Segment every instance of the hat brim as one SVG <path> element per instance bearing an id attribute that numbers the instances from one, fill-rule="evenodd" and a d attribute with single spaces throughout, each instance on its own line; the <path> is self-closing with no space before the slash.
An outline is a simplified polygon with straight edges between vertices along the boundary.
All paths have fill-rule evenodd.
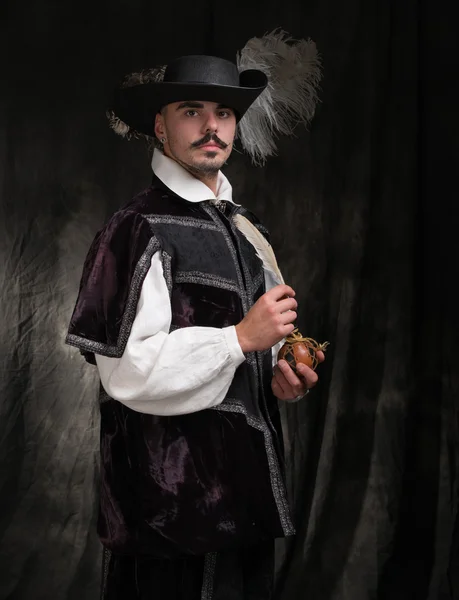
<path id="1" fill-rule="evenodd" d="M 238 122 L 251 105 L 264 90 L 268 84 L 268 79 L 262 71 L 256 70 L 248 70 L 240 73 L 240 86 L 227 86 L 203 83 L 152 82 L 119 89 L 115 93 L 113 110 L 116 116 L 131 128 L 139 133 L 154 137 L 154 129 L 155 115 L 167 104 L 185 101 L 216 102 L 234 110 Z"/>

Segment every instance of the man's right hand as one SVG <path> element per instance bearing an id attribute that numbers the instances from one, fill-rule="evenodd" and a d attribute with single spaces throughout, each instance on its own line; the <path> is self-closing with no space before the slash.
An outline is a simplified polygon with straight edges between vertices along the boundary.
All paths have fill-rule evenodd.
<path id="1" fill-rule="evenodd" d="M 244 318 L 235 328 L 241 348 L 244 353 L 267 350 L 279 342 L 294 330 L 293 322 L 297 319 L 296 307 L 298 302 L 293 298 L 295 291 L 287 285 L 278 285 L 261 296 Z"/>

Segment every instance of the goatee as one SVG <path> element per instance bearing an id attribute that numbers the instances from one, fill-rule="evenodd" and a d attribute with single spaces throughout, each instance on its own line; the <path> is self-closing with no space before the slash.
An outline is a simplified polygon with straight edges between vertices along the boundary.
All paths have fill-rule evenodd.
<path id="1" fill-rule="evenodd" d="M 199 165 L 193 164 L 189 165 L 189 168 L 194 172 L 198 174 L 211 175 L 217 175 L 222 165 L 215 164 L 209 163 L 205 163 L 203 164 L 197 164 Z"/>

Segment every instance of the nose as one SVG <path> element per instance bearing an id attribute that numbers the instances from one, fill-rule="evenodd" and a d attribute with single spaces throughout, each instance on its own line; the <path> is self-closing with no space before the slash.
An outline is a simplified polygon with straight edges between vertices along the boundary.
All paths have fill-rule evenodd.
<path id="1" fill-rule="evenodd" d="M 218 128 L 218 122 L 216 116 L 212 113 L 214 112 L 210 112 L 207 118 L 204 123 L 204 129 L 206 134 L 209 133 L 216 133 Z"/>

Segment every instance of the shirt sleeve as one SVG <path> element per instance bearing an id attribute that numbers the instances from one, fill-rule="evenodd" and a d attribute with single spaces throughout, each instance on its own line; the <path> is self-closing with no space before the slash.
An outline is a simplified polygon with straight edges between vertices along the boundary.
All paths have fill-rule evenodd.
<path id="1" fill-rule="evenodd" d="M 110 397 L 139 412 L 164 416 L 192 413 L 219 405 L 225 397 L 238 366 L 244 362 L 245 357 L 240 347 L 234 326 L 224 328 L 198 327 L 182 328 L 169 333 L 172 315 L 168 289 L 164 278 L 160 252 L 156 252 L 151 259 L 151 265 L 143 283 L 131 332 L 123 354 L 119 359 L 96 354 L 95 358 L 103 387 Z"/>

